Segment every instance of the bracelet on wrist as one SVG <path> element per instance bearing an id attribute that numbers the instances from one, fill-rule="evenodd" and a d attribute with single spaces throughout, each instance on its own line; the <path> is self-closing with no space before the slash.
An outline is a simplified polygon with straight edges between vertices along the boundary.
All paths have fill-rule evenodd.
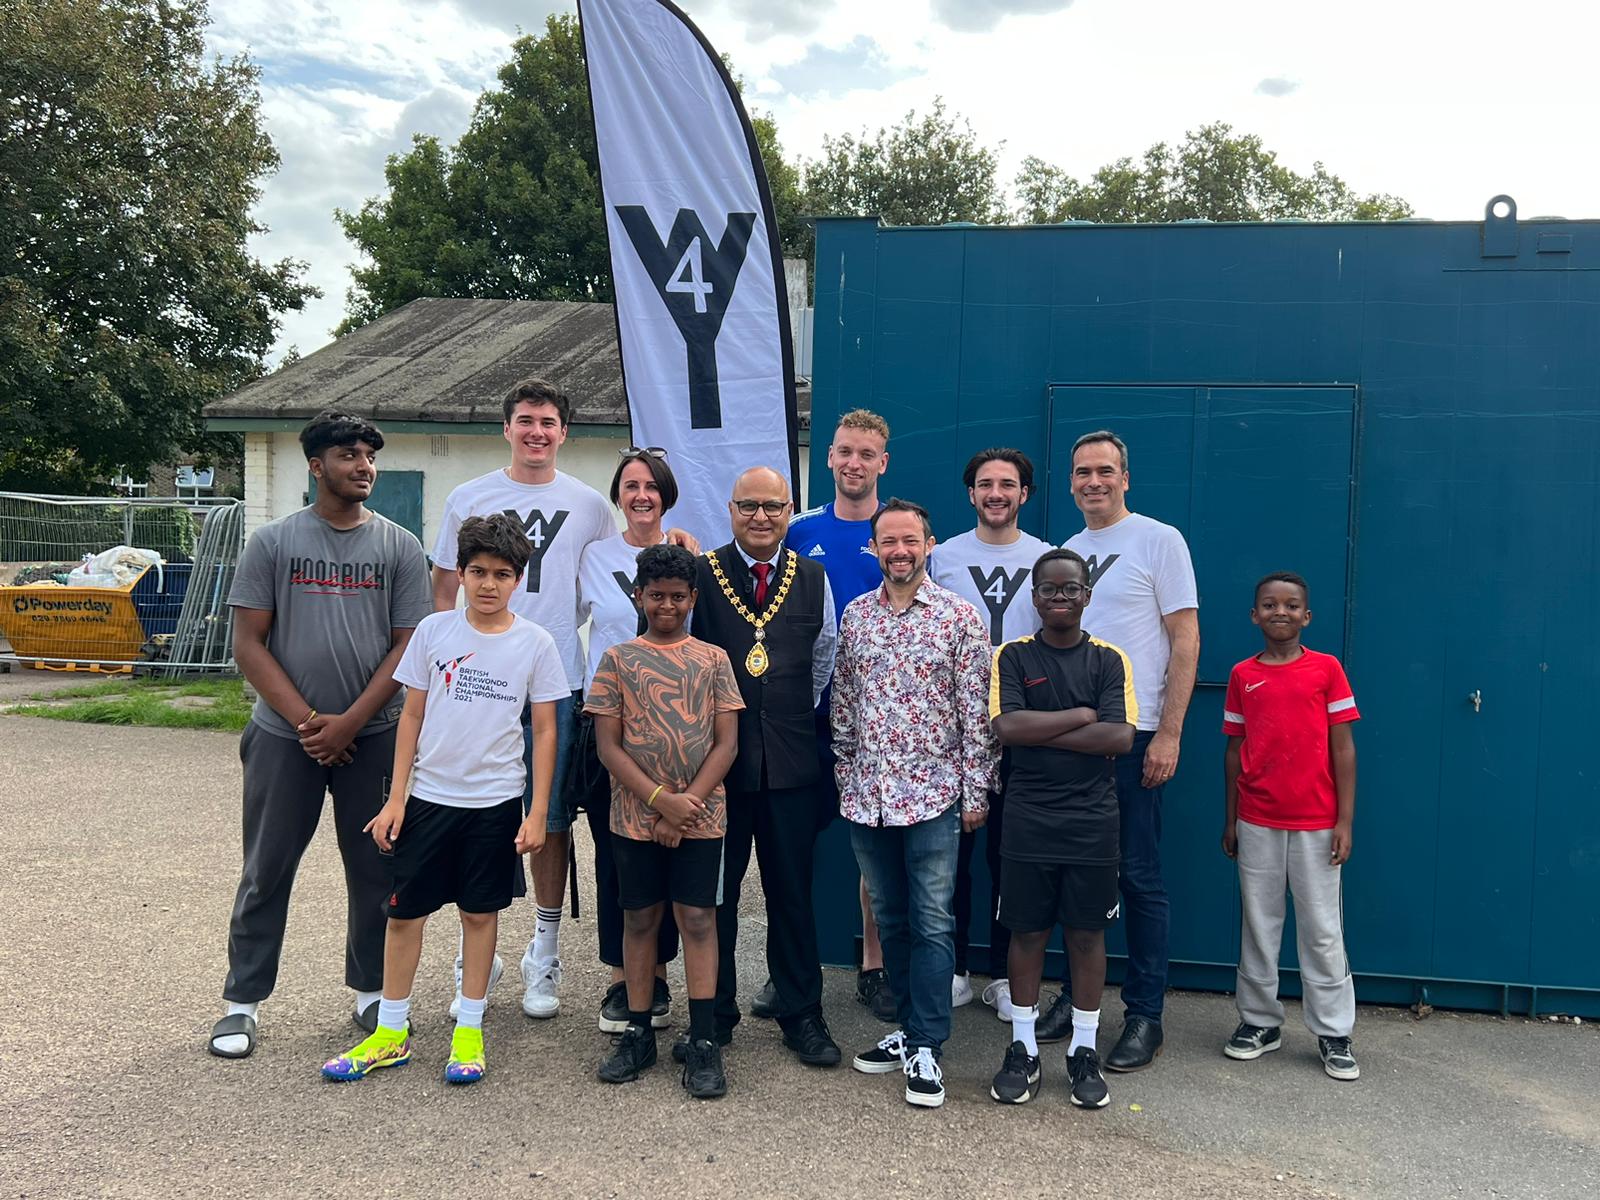
<path id="1" fill-rule="evenodd" d="M 647 807 L 654 809 L 656 799 L 664 789 L 665 784 L 658 784 L 648 798 L 646 802 Z"/>

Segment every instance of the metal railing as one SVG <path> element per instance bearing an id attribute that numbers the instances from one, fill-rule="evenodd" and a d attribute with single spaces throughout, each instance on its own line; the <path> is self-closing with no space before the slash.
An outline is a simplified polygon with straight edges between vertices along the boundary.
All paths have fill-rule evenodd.
<path id="1" fill-rule="evenodd" d="M 227 498 L 78 497 L 0 492 L 0 632 L 6 639 L 0 659 L 46 668 L 103 671 L 159 671 L 166 674 L 233 671 L 232 628 L 226 597 L 243 543 L 243 503 Z M 117 566 L 113 580 L 76 571 L 86 559 L 120 546 L 155 552 L 160 562 L 147 566 L 131 556 Z"/>

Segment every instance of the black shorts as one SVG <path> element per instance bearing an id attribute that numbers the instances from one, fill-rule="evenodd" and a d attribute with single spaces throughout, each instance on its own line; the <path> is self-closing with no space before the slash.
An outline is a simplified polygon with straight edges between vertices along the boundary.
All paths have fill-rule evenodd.
<path id="1" fill-rule="evenodd" d="M 466 808 L 444 805 L 413 796 L 407 802 L 405 818 L 392 855 L 393 880 L 386 915 L 400 920 L 427 916 L 450 902 L 469 913 L 497 912 L 510 906 L 515 898 L 526 895 L 526 884 L 521 861 L 514 844 L 523 816 L 520 796 L 489 808 Z"/>
<path id="2" fill-rule="evenodd" d="M 675 847 L 667 847 L 656 842 L 629 838 L 612 832 L 611 837 L 617 873 L 620 907 L 626 911 L 640 910 L 667 901 L 698 908 L 716 908 L 720 888 L 723 839 L 684 839 Z"/>
<path id="3" fill-rule="evenodd" d="M 1034 862 L 1002 857 L 999 909 L 1001 923 L 1015 933 L 1047 932 L 1057 924 L 1069 929 L 1091 931 L 1108 929 L 1120 914 L 1117 865 Z"/>

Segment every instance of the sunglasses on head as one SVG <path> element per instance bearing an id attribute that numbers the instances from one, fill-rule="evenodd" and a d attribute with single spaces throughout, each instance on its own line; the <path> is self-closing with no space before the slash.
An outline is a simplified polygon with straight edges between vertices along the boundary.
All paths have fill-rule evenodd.
<path id="1" fill-rule="evenodd" d="M 667 459 L 668 453 L 665 448 L 657 446 L 642 447 L 634 446 L 629 446 L 619 450 L 619 457 L 625 458 L 645 456 L 660 460 Z"/>

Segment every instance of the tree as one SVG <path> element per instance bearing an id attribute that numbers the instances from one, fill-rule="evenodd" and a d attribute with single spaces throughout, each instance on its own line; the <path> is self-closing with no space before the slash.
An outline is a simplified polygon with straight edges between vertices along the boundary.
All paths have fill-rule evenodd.
<path id="1" fill-rule="evenodd" d="M 961 221 L 985 223 L 1005 220 L 1004 196 L 998 182 L 998 162 L 995 152 L 980 144 L 969 122 L 946 112 L 943 98 L 935 98 L 931 111 L 920 118 L 911 110 L 900 125 L 858 138 L 849 134 L 824 138 L 821 158 L 807 162 L 804 171 L 805 205 L 815 215 L 877 215 L 891 225 L 940 224 Z"/>
<path id="2" fill-rule="evenodd" d="M 300 308 L 315 291 L 299 282 L 304 265 L 287 260 L 265 265 L 247 252 L 247 238 L 263 228 L 250 217 L 263 180 L 279 162 L 260 121 L 256 68 L 245 58 L 207 61 L 203 43 L 205 0 L 31 0 L 0 6 L 0 361 L 0 488 L 88 490 L 123 467 L 136 474 L 181 452 L 215 450 L 219 443 L 203 434 L 202 405 L 258 375 L 278 329 L 275 314 Z"/>
<path id="3" fill-rule="evenodd" d="M 498 85 L 479 97 L 468 130 L 448 150 L 432 137 L 415 136 L 411 152 L 389 158 L 385 171 L 388 194 L 367 200 L 358 212 L 336 214 L 346 234 L 368 261 L 355 268 L 341 334 L 420 296 L 610 301 L 613 296 L 590 102 L 578 22 L 571 15 L 550 15 L 541 36 L 522 36 L 512 45 L 513 57 L 498 71 Z M 803 237 L 796 170 L 783 161 L 774 122 L 759 114 L 752 120 L 769 176 L 783 239 Z"/>
<path id="4" fill-rule="evenodd" d="M 1359 195 L 1318 161 L 1309 175 L 1301 175 L 1281 164 L 1255 135 L 1235 135 L 1230 125 L 1218 122 L 1192 130 L 1175 150 L 1163 142 L 1149 148 L 1139 163 L 1125 157 L 1100 168 L 1085 184 L 1038 157 L 1027 157 L 1015 181 L 1018 197 L 1015 219 L 1028 223 L 1051 223 L 1072 219 L 1106 222 L 1165 222 L 1198 218 L 1220 221 L 1250 221 L 1296 218 L 1320 220 L 1393 220 L 1413 215 L 1411 206 L 1401 198 L 1385 194 Z"/>

